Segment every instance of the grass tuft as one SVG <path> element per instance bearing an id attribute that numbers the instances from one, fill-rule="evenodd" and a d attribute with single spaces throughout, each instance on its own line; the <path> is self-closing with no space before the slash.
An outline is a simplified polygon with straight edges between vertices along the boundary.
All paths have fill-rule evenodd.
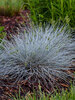
<path id="1" fill-rule="evenodd" d="M 23 4 L 23 0 L 9 0 L 11 1 L 7 0 L 0 0 L 0 15 L 9 16 L 13 16 L 17 14 L 20 14 L 18 13 L 22 10 Z"/>
<path id="2" fill-rule="evenodd" d="M 4 39 L 0 45 L 2 46 L 2 50 L 0 47 L 0 77 L 2 78 L 13 79 L 17 79 L 14 81 L 18 82 L 24 79 L 24 80 L 28 80 L 30 83 L 34 84 L 40 82 L 40 84 L 49 90 L 54 90 L 55 86 L 56 87 L 60 88 L 62 83 L 69 85 L 69 79 L 73 78 L 73 72 L 72 74 L 70 70 L 74 70 L 74 67 L 69 67 L 72 66 L 72 62 L 74 61 L 75 55 L 74 51 L 75 49 L 75 38 L 71 38 L 69 31 L 66 30 L 67 27 L 61 26 L 60 29 L 58 25 L 55 29 L 55 26 L 48 26 L 44 28 L 42 27 L 36 27 L 32 29 L 30 27 L 30 30 L 23 34 L 24 33 L 18 34 L 19 35 L 13 37 L 12 41 L 5 40 Z M 59 83 L 62 82 L 61 84 Z M 6 77 L 7 76 L 9 77 Z"/>

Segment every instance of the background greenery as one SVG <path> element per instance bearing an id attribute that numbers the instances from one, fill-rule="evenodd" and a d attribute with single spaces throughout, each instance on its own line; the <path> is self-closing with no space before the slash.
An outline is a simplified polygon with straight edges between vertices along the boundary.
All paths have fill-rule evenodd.
<path id="1" fill-rule="evenodd" d="M 31 14 L 30 15 L 31 18 L 34 23 L 38 23 L 42 22 L 42 23 L 46 22 L 50 23 L 57 22 L 58 20 L 62 22 L 64 22 L 68 24 L 72 27 L 74 28 L 75 24 L 75 5 L 74 7 L 75 3 L 75 0 L 10 0 L 10 3 L 9 0 L 0 0 L 0 15 L 11 16 L 12 16 L 16 14 L 17 15 L 22 9 L 23 11 L 23 6 L 26 10 L 26 8 L 29 9 Z"/>
<path id="2" fill-rule="evenodd" d="M 0 15 L 9 16 L 17 15 L 19 13 L 23 6 L 23 0 L 0 0 Z"/>
<path id="3" fill-rule="evenodd" d="M 42 22 L 48 22 L 49 24 L 49 22 L 53 23 L 55 20 L 57 23 L 58 20 L 62 22 L 64 22 L 68 24 L 70 24 L 71 27 L 74 27 L 75 23 L 75 5 L 74 7 L 75 3 L 75 0 L 24 0 L 25 4 L 25 7 L 27 4 L 27 7 L 30 11 L 31 12 L 31 16 L 32 20 L 36 23 L 40 22 L 44 23 Z"/>

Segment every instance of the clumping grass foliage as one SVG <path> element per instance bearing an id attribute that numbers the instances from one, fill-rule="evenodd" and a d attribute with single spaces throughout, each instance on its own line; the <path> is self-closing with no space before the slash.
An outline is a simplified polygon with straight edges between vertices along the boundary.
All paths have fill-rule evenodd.
<path id="1" fill-rule="evenodd" d="M 7 0 L 0 0 L 0 15 L 9 16 L 13 16 L 19 14 L 20 10 L 21 11 L 23 7 L 23 0 L 9 0 L 11 1 Z"/>
<path id="2" fill-rule="evenodd" d="M 5 40 L 3 40 L 0 44 L 0 77 L 3 78 L 16 79 L 16 81 L 24 80 L 28 80 L 33 83 L 38 82 L 39 82 L 47 87 L 52 86 L 50 87 L 54 88 L 56 84 L 56 86 L 60 86 L 59 85 L 57 82 L 58 79 L 66 82 L 66 81 L 68 78 L 73 76 L 73 74 L 69 72 L 68 74 L 68 70 L 72 69 L 73 67 L 71 69 L 73 59 L 75 56 L 75 39 L 70 37 L 70 35 L 68 31 L 66 31 L 66 27 L 63 27 L 63 26 L 59 28 L 59 27 L 56 28 L 52 26 L 48 27 L 48 25 L 44 30 L 43 27 L 38 27 L 31 29 L 23 34 L 23 33 L 18 34 L 17 36 L 13 36 L 13 38 L 11 41 Z M 29 80 L 31 77 L 31 81 Z"/>

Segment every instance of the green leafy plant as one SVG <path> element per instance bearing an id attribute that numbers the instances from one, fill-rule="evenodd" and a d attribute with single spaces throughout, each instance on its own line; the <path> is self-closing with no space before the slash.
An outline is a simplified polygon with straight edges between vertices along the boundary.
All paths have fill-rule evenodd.
<path id="1" fill-rule="evenodd" d="M 2 26 L 0 26 L 0 43 L 2 40 L 6 35 L 6 33 L 4 31 L 3 33 L 4 27 Z"/>
<path id="2" fill-rule="evenodd" d="M 19 13 L 22 8 L 23 4 L 23 0 L 9 0 L 11 1 L 7 0 L 0 0 L 0 15 L 11 16 L 12 16 Z"/>
<path id="3" fill-rule="evenodd" d="M 72 27 L 74 27 L 75 25 L 74 26 L 75 20 L 75 5 L 74 7 L 75 3 L 75 0 L 27 0 L 27 4 L 25 0 L 25 4 L 29 7 L 28 8 L 31 12 L 31 17 L 34 22 L 35 23 L 39 23 L 41 20 L 42 24 L 44 22 L 49 22 L 53 23 L 54 21 L 58 21 L 58 18 L 61 22 L 65 23 L 64 22 L 68 24 Z"/>

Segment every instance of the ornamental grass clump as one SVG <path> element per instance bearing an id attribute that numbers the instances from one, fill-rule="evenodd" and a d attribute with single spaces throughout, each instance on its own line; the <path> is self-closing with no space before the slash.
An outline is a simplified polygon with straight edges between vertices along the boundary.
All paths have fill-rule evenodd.
<path id="1" fill-rule="evenodd" d="M 4 16 L 11 16 L 18 15 L 23 8 L 23 0 L 9 0 L 11 1 L 7 0 L 0 0 L 0 17 L 1 15 Z"/>
<path id="2" fill-rule="evenodd" d="M 18 34 L 17 36 L 13 36 L 13 38 L 11 41 L 5 40 L 3 40 L 0 44 L 0 78 L 5 79 L 15 79 L 16 82 L 20 82 L 21 80 L 25 80 L 30 82 L 34 84 L 35 83 L 40 83 L 40 85 L 45 87 L 50 90 L 50 89 L 54 89 L 56 87 L 60 87 L 61 83 L 69 84 L 69 79 L 70 79 L 74 78 L 73 73 L 70 71 L 75 69 L 73 63 L 75 56 L 75 38 L 72 37 L 69 30 L 68 32 L 66 29 L 66 27 L 59 27 L 55 28 L 54 26 L 50 26 L 45 27 L 45 29 L 42 27 L 30 28 L 27 32 Z"/>

